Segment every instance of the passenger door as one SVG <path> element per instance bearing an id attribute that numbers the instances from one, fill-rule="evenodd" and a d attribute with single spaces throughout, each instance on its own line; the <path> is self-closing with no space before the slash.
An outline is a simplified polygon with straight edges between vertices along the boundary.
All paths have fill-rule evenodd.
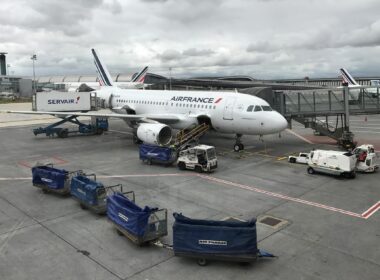
<path id="1" fill-rule="evenodd" d="M 223 119 L 226 120 L 233 120 L 233 109 L 236 101 L 236 97 L 228 97 L 225 104 L 223 115 Z"/>

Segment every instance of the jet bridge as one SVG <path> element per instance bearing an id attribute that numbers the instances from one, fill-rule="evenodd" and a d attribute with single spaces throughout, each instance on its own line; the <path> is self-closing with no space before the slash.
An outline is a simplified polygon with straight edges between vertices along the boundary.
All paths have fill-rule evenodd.
<path id="1" fill-rule="evenodd" d="M 290 128 L 292 124 L 292 119 L 302 124 L 307 128 L 312 128 L 317 132 L 337 140 L 338 144 L 346 148 L 351 148 L 355 146 L 354 135 L 350 130 L 349 115 L 356 115 L 380 114 L 380 104 L 379 93 L 380 89 L 375 87 L 364 87 L 350 88 L 346 85 L 341 88 L 332 88 L 309 90 L 293 90 L 271 91 L 264 89 L 253 94 L 266 100 L 272 107 L 283 115 L 288 120 Z"/>

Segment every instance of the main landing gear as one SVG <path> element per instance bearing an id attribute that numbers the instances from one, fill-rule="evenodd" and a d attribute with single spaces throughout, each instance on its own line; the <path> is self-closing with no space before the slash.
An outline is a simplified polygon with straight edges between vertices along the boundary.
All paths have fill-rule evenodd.
<path id="1" fill-rule="evenodd" d="M 241 139 L 242 135 L 240 134 L 236 134 L 236 141 L 234 145 L 234 151 L 236 152 L 240 152 L 238 151 L 244 150 L 244 146 L 241 142 Z"/>

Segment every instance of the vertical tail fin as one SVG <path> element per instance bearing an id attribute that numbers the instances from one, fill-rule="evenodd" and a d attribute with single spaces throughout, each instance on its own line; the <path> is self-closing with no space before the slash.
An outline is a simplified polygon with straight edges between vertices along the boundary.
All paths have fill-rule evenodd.
<path id="1" fill-rule="evenodd" d="M 100 82 L 102 86 L 113 86 L 113 83 L 112 78 L 108 70 L 104 64 L 101 61 L 96 53 L 97 52 L 93 49 L 92 48 L 92 53 L 94 57 L 94 62 L 96 67 L 99 74 Z"/>
<path id="2" fill-rule="evenodd" d="M 348 72 L 345 68 L 341 68 L 340 71 L 342 77 L 344 81 L 345 82 L 349 84 L 350 85 L 359 85 L 356 81 Z"/>
<path id="3" fill-rule="evenodd" d="M 132 82 L 137 82 L 144 83 L 144 80 L 146 76 L 148 70 L 148 66 L 144 67 L 132 80 Z"/>

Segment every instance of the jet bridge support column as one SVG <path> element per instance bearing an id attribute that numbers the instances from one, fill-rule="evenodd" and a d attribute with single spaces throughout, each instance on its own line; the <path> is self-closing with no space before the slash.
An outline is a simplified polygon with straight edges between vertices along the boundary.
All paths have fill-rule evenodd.
<path id="1" fill-rule="evenodd" d="M 344 107 L 344 117 L 343 132 L 341 137 L 338 141 L 338 144 L 344 148 L 348 149 L 352 149 L 355 148 L 356 144 L 354 141 L 354 134 L 350 131 L 349 126 L 350 128 L 350 122 L 349 117 L 350 119 L 349 104 L 349 90 L 348 83 L 344 83 L 343 86 Z"/>

